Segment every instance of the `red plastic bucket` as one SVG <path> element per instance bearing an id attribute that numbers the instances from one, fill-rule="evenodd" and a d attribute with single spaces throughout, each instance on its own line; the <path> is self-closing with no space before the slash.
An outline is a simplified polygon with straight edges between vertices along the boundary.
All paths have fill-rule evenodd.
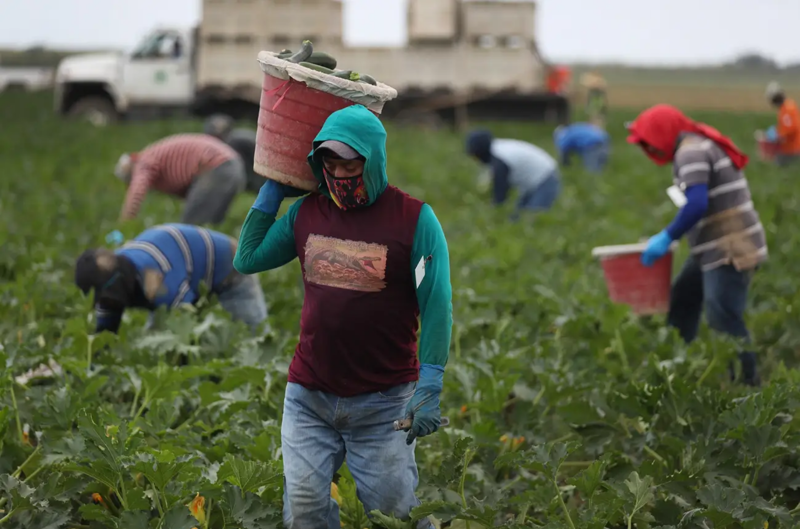
<path id="1" fill-rule="evenodd" d="M 760 159 L 766 161 L 770 161 L 774 159 L 775 155 L 779 152 L 779 148 L 778 144 L 766 141 L 766 139 L 760 138 L 757 141 L 758 151 Z"/>
<path id="2" fill-rule="evenodd" d="M 647 243 L 600 247 L 593 249 L 592 254 L 600 259 L 610 299 L 614 302 L 628 305 L 635 314 L 642 315 L 665 314 L 669 309 L 673 256 L 671 250 L 650 267 L 644 266 L 640 260 Z"/>
<path id="3" fill-rule="evenodd" d="M 312 191 L 316 189 L 318 184 L 307 162 L 307 157 L 312 147 L 312 143 L 325 121 L 333 112 L 357 103 L 307 86 L 303 83 L 293 79 L 283 80 L 265 73 L 263 78 L 254 161 L 254 170 L 265 177 L 298 188 Z"/>

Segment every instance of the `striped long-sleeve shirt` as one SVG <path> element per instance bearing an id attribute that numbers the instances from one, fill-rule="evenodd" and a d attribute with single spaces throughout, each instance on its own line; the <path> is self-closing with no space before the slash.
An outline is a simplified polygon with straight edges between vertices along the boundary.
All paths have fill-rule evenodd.
<path id="1" fill-rule="evenodd" d="M 162 224 L 146 230 L 115 252 L 130 260 L 136 268 L 143 296 L 141 308 L 153 309 L 163 306 L 174 308 L 183 303 L 194 304 L 199 298 L 201 281 L 211 292 L 217 292 L 235 272 L 232 264 L 237 245 L 236 240 L 224 234 L 196 226 L 184 224 Z M 105 305 L 100 301 L 95 308 L 97 317 L 97 333 L 106 329 L 116 333 L 124 308 Z"/>
<path id="2" fill-rule="evenodd" d="M 207 134 L 177 134 L 163 139 L 148 146 L 140 152 L 134 166 L 121 216 L 123 220 L 135 217 L 148 191 L 152 189 L 165 193 L 183 197 L 196 176 L 220 165 L 225 162 L 238 157 L 236 151 L 222 141 Z"/>
<path id="3" fill-rule="evenodd" d="M 709 270 L 731 263 L 737 270 L 749 270 L 766 260 L 768 253 L 765 232 L 753 203 L 748 184 L 743 171 L 736 168 L 723 149 L 705 137 L 688 133 L 681 141 L 674 159 L 674 180 L 676 185 L 684 189 L 700 184 L 707 185 L 708 206 L 702 219 L 688 232 L 687 237 L 691 252 L 699 261 L 703 270 Z"/>

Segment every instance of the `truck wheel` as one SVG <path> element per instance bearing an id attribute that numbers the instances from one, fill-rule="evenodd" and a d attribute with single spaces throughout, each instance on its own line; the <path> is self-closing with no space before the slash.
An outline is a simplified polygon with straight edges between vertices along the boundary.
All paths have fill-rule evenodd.
<path id="1" fill-rule="evenodd" d="M 99 97 L 87 97 L 76 102 L 70 109 L 68 113 L 70 117 L 81 119 L 89 122 L 96 126 L 101 127 L 108 125 L 116 121 L 118 117 L 116 110 L 111 102 L 107 98 Z"/>

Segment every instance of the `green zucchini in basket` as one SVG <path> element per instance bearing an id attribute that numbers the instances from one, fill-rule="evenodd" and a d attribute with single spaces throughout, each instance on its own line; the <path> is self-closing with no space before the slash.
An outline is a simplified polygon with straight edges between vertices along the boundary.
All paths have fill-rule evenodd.
<path id="1" fill-rule="evenodd" d="M 338 78 L 347 79 L 349 80 L 352 73 L 352 71 L 350 70 L 335 70 L 331 75 Z"/>
<path id="2" fill-rule="evenodd" d="M 299 63 L 299 65 L 303 66 L 310 69 L 323 73 L 331 75 L 335 72 L 333 70 L 320 65 L 304 61 Z"/>
<path id="3" fill-rule="evenodd" d="M 313 46 L 311 41 L 305 40 L 302 44 L 301 48 L 297 52 L 284 59 L 290 62 L 297 63 L 305 62 L 312 55 L 313 51 Z"/>
<path id="4" fill-rule="evenodd" d="M 376 80 L 374 78 L 367 74 L 359 74 L 359 79 L 357 80 L 371 85 L 376 86 L 377 84 Z"/>
<path id="5" fill-rule="evenodd" d="M 335 71 L 337 64 L 337 60 L 330 55 L 323 52 L 314 51 L 311 55 L 305 62 L 307 62 L 328 68 Z"/>
<path id="6" fill-rule="evenodd" d="M 283 49 L 278 53 L 277 57 L 282 59 L 286 59 L 294 53 L 292 50 L 287 49 Z"/>

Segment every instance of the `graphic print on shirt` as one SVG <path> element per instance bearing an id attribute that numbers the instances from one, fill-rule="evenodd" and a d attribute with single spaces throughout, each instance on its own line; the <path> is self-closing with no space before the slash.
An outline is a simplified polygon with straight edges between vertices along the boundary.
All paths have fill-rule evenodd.
<path id="1" fill-rule="evenodd" d="M 378 292 L 386 288 L 385 276 L 388 248 L 384 245 L 334 238 L 311 234 L 306 241 L 304 271 L 307 281 L 321 285 L 363 292 Z"/>

